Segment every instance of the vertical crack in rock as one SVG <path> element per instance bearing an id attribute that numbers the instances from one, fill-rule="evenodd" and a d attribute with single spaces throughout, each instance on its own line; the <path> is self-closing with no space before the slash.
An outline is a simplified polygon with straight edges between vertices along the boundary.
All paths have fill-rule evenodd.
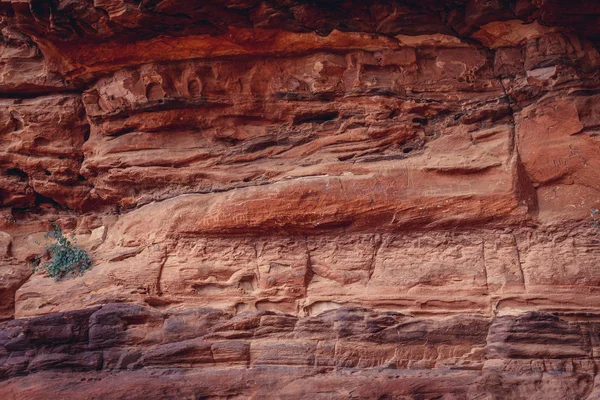
<path id="1" fill-rule="evenodd" d="M 259 264 L 259 254 L 256 241 L 253 244 L 254 257 L 254 261 L 256 274 L 258 284 L 260 284 L 261 280 L 261 276 Z"/>
<path id="2" fill-rule="evenodd" d="M 503 92 L 503 96 L 506 101 L 508 105 L 509 109 L 510 122 L 512 126 L 511 131 L 511 141 L 510 145 L 513 155 L 516 155 L 518 152 L 516 138 L 516 125 L 514 115 L 514 111 L 512 102 L 510 96 L 507 91 L 502 76 L 496 76 L 497 79 Z M 497 53 L 493 52 L 494 56 Z"/>
<path id="3" fill-rule="evenodd" d="M 315 275 L 315 272 L 312 265 L 311 254 L 309 245 L 308 240 L 308 236 L 305 235 L 303 238 L 304 246 L 306 257 L 305 272 L 303 278 L 303 284 L 304 292 L 302 298 L 296 300 L 296 309 L 297 314 L 309 314 L 310 306 L 307 301 L 308 299 L 308 295 L 309 287 Z"/>
<path id="4" fill-rule="evenodd" d="M 488 294 L 490 294 L 490 289 L 488 277 L 488 272 L 486 263 L 485 250 L 485 239 L 483 236 L 481 239 L 481 250 L 482 258 L 483 270 L 486 288 Z"/>
<path id="5" fill-rule="evenodd" d="M 509 108 L 511 128 L 510 133 L 510 143 L 512 162 L 515 171 L 514 176 L 514 188 L 519 199 L 526 208 L 529 215 L 534 216 L 538 209 L 538 200 L 536 191 L 530 178 L 524 169 L 519 152 L 519 148 L 517 142 L 517 132 L 514 107 L 509 93 L 508 93 L 502 76 L 496 76 Z M 497 52 L 491 52 L 496 56 Z"/>
<path id="6" fill-rule="evenodd" d="M 164 248 L 163 254 L 164 253 L 159 262 L 158 274 L 157 275 L 156 283 L 155 288 L 156 286 L 156 292 L 155 294 L 160 297 L 164 295 L 161 289 L 161 281 L 164 268 L 165 265 L 168 259 L 168 249 L 166 245 Z"/>
<path id="7" fill-rule="evenodd" d="M 377 256 L 382 246 L 383 240 L 383 235 L 377 233 L 374 237 L 375 240 L 372 255 L 369 261 L 369 263 L 367 267 L 368 275 L 367 280 L 367 284 L 370 282 L 374 272 L 375 271 L 376 263 Z"/>
<path id="8" fill-rule="evenodd" d="M 520 279 L 522 283 L 522 287 L 525 292 L 527 291 L 527 287 L 525 275 L 521 259 L 521 252 L 519 248 L 519 244 L 516 235 L 513 234 L 512 236 L 514 247 L 516 252 L 517 260 L 517 266 L 520 272 Z"/>

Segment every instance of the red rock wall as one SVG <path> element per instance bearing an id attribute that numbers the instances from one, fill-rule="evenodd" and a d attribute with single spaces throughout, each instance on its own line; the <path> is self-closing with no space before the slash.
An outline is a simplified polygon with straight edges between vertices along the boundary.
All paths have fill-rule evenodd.
<path id="1" fill-rule="evenodd" d="M 19 399 L 589 399 L 600 398 L 600 383 L 596 382 L 600 336 L 600 232 L 590 225 L 590 208 L 600 208 L 600 3 L 575 0 L 288 1 L 176 1 L 0 0 L 0 320 L 0 397 Z M 44 234 L 55 220 L 94 258 L 94 268 L 82 276 L 57 282 L 28 266 L 43 249 Z"/>

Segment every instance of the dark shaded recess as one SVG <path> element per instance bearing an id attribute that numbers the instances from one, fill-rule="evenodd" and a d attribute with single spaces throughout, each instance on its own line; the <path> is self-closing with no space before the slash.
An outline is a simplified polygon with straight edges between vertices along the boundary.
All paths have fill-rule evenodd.
<path id="1" fill-rule="evenodd" d="M 278 99 L 290 101 L 315 101 L 330 102 L 335 100 L 336 94 L 335 92 L 327 92 L 315 94 L 309 93 L 287 92 L 276 92 L 274 96 Z"/>
<path id="2" fill-rule="evenodd" d="M 107 137 L 114 138 L 138 131 L 137 127 L 123 127 L 123 128 L 110 132 L 111 133 L 106 135 L 109 136 Z"/>
<path id="3" fill-rule="evenodd" d="M 267 140 L 260 142 L 251 144 L 247 146 L 245 150 L 248 152 L 255 152 L 263 150 L 269 147 L 275 146 L 280 144 L 277 139 L 270 139 L 272 140 Z"/>
<path id="4" fill-rule="evenodd" d="M 362 94 L 365 95 L 375 96 L 394 97 L 403 97 L 405 93 L 402 93 L 396 90 L 389 88 L 369 88 Z"/>
<path id="5" fill-rule="evenodd" d="M 332 120 L 339 117 L 339 112 L 335 111 L 324 111 L 326 112 L 311 113 L 298 115 L 294 118 L 293 123 L 295 125 L 303 123 L 318 122 L 323 122 Z"/>
<path id="6" fill-rule="evenodd" d="M 27 180 L 29 175 L 22 170 L 18 168 L 10 168 L 6 170 L 6 175 L 10 176 L 17 177 L 21 180 Z"/>
<path id="7" fill-rule="evenodd" d="M 148 85 L 146 89 L 146 96 L 150 101 L 159 100 L 164 98 L 165 94 L 160 84 L 156 83 L 153 82 Z"/>
<path id="8" fill-rule="evenodd" d="M 229 145 L 234 146 L 241 142 L 242 142 L 242 140 L 237 138 L 225 137 L 220 137 L 215 139 L 217 139 L 217 140 L 225 143 Z"/>
<path id="9" fill-rule="evenodd" d="M 54 7 L 51 2 L 40 0 L 34 0 L 29 3 L 29 8 L 32 14 L 37 20 L 44 21 L 49 21 Z"/>
<path id="10" fill-rule="evenodd" d="M 573 96 L 578 96 L 587 97 L 594 96 L 600 94 L 600 89 L 578 89 L 580 90 L 575 90 L 570 93 Z"/>
<path id="11" fill-rule="evenodd" d="M 45 204 L 51 205 L 55 208 L 60 210 L 61 209 L 65 209 L 65 207 L 53 199 L 49 197 L 43 195 L 36 192 L 34 192 L 35 198 L 35 207 Z"/>
<path id="12" fill-rule="evenodd" d="M 36 137 L 33 141 L 34 147 L 40 147 L 47 146 L 51 144 L 51 142 L 49 139 L 42 137 Z"/>
<path id="13" fill-rule="evenodd" d="M 86 125 L 84 135 L 83 137 L 85 143 L 86 142 L 89 140 L 90 136 L 90 132 L 91 130 L 89 125 Z"/>
<path id="14" fill-rule="evenodd" d="M 189 108 L 201 106 L 205 108 L 214 107 L 228 107 L 233 105 L 229 100 L 217 97 L 213 98 L 207 98 L 203 97 L 195 98 L 177 98 L 161 97 L 144 104 L 134 109 L 117 109 L 108 114 L 100 116 L 91 116 L 87 117 L 95 124 L 99 124 L 107 120 L 117 120 L 126 118 L 140 113 L 156 111 L 158 110 L 163 111 Z M 185 126 L 185 124 L 178 125 L 172 124 L 168 127 L 181 126 Z M 109 136 L 115 136 L 114 133 Z M 131 128 L 123 128 L 125 130 Z"/>
<path id="15" fill-rule="evenodd" d="M 364 156 L 356 159 L 357 164 L 358 163 L 363 163 L 383 161 L 398 160 L 400 160 L 406 158 L 406 154 L 382 154 L 384 155 L 368 156 Z"/>

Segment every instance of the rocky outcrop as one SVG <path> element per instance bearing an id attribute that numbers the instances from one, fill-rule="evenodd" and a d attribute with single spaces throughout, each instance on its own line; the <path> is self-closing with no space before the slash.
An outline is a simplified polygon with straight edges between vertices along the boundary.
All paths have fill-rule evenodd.
<path id="1" fill-rule="evenodd" d="M 600 399 L 596 382 L 599 293 L 600 232 L 589 223 L 590 208 L 600 208 L 600 53 L 600 8 L 592 2 L 547 0 L 357 1 L 246 1 L 192 2 L 174 1 L 2 0 L 0 8 L 0 320 L 0 393 L 7 398 L 115 398 L 499 399 Z M 44 251 L 44 234 L 55 221 L 91 255 L 95 266 L 82 276 L 57 282 L 29 266 Z"/>

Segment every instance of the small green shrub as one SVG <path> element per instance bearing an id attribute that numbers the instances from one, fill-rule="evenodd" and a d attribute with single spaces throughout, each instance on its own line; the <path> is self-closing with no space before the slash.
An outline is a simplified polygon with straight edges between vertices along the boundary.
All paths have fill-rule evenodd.
<path id="1" fill-rule="evenodd" d="M 48 276 L 52 277 L 56 280 L 61 280 L 65 278 L 81 275 L 92 267 L 92 260 L 86 251 L 76 246 L 68 239 L 63 235 L 62 230 L 57 224 L 54 224 L 53 229 L 44 236 L 48 239 L 54 239 L 54 243 L 45 245 L 45 254 L 50 255 L 50 261 L 41 264 L 38 257 L 38 265 L 34 265 L 34 271 L 40 270 L 45 271 Z M 75 237 L 71 238 L 75 243 Z"/>
<path id="2" fill-rule="evenodd" d="M 595 227 L 600 230 L 600 210 L 593 208 L 591 209 L 592 225 Z"/>

